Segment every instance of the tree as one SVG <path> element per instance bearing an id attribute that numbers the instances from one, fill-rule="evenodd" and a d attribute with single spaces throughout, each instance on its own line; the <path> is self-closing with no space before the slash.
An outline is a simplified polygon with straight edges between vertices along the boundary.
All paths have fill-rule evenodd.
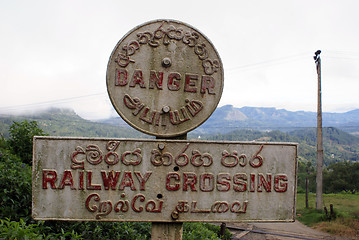
<path id="1" fill-rule="evenodd" d="M 4 138 L 3 134 L 0 133 L 0 155 L 1 153 L 2 148 L 3 149 L 7 149 L 7 145 L 5 137 Z"/>
<path id="2" fill-rule="evenodd" d="M 335 163 L 328 166 L 328 170 L 324 176 L 324 188 L 326 193 L 335 193 L 343 191 L 355 193 L 355 192 L 359 191 L 359 183 L 357 180 L 359 177 L 359 162 L 338 162 L 340 163 Z"/>
<path id="3" fill-rule="evenodd" d="M 10 135 L 8 142 L 10 147 L 14 154 L 18 155 L 24 163 L 31 164 L 32 160 L 32 156 L 33 138 L 35 136 L 42 136 L 47 135 L 43 130 L 39 128 L 36 121 L 30 121 L 30 123 L 26 120 L 21 122 L 13 122 L 9 129 Z"/>

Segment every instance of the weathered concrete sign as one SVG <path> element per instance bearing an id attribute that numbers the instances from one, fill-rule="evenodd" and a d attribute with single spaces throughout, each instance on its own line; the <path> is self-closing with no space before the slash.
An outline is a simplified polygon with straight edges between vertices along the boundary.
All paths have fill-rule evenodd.
<path id="1" fill-rule="evenodd" d="M 145 133 L 160 137 L 171 137 L 184 134 L 202 124 L 212 113 L 216 108 L 220 100 L 223 88 L 223 67 L 220 57 L 212 44 L 204 35 L 194 28 L 184 23 L 172 20 L 156 20 L 136 27 L 124 36 L 117 44 L 110 57 L 107 70 L 107 87 L 110 99 L 115 109 L 125 121 L 133 127 Z"/>
<path id="2" fill-rule="evenodd" d="M 81 138 L 34 137 L 32 210 L 33 218 L 37 220 L 136 221 L 168 222 L 175 221 L 181 222 L 192 221 L 210 222 L 227 221 L 294 221 L 295 212 L 297 144 L 291 143 L 281 143 L 214 142 L 200 141 L 108 139 Z"/>

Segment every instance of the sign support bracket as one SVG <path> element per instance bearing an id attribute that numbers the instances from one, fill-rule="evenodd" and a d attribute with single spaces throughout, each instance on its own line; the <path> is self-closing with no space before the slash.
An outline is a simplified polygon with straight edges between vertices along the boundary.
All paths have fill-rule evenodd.
<path id="1" fill-rule="evenodd" d="M 166 223 L 158 222 L 152 222 L 151 237 L 152 240 L 182 240 L 183 230 L 183 223 L 181 222 L 164 222 Z M 170 138 L 166 138 L 168 139 L 173 140 L 187 140 L 187 133 L 185 133 L 185 134 Z M 160 137 L 156 137 L 156 139 L 165 139 Z"/>

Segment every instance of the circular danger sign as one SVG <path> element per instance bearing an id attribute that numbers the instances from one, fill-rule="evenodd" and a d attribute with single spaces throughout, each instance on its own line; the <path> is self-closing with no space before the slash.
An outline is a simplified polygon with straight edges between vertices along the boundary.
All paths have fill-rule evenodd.
<path id="1" fill-rule="evenodd" d="M 184 134 L 206 121 L 216 108 L 220 100 L 223 88 L 223 67 L 220 57 L 212 44 L 204 35 L 194 28 L 184 23 L 172 20 L 156 20 L 136 27 L 126 34 L 118 43 L 114 49 L 109 60 L 107 71 L 107 89 L 112 103 L 116 110 L 125 121 L 133 127 L 145 133 L 159 137 L 172 137 Z"/>

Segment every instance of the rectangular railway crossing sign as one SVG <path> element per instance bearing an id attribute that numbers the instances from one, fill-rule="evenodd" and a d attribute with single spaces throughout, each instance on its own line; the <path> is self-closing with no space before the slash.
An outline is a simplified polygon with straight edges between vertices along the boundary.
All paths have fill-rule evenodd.
<path id="1" fill-rule="evenodd" d="M 106 221 L 193 222 L 225 222 L 276 221 L 283 222 L 294 221 L 295 217 L 297 154 L 297 143 L 188 141 L 184 140 L 158 140 L 83 138 L 55 137 L 34 137 L 33 166 L 32 215 L 35 220 Z"/>

